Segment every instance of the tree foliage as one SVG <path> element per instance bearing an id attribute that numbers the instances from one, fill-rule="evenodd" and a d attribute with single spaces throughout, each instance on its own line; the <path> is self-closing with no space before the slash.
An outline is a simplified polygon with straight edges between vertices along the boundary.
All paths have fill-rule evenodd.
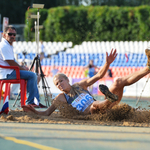
<path id="1" fill-rule="evenodd" d="M 42 34 L 40 34 L 40 39 L 46 41 L 71 41 L 75 44 L 78 44 L 84 41 L 142 41 L 150 39 L 150 34 L 149 30 L 150 26 L 150 6 L 128 7 L 122 7 L 114 6 L 116 7 L 100 6 L 79 7 L 71 6 L 65 6 L 63 7 L 52 8 L 47 10 L 41 10 L 41 15 L 43 11 L 48 15 L 42 16 L 41 22 L 44 26 L 44 29 L 41 30 Z M 34 36 L 29 38 L 34 41 Z M 31 24 L 33 25 L 33 22 L 31 22 L 29 28 L 31 28 Z"/>
<path id="2" fill-rule="evenodd" d="M 27 11 L 28 7 L 32 6 L 33 3 L 45 4 L 44 7 L 44 8 L 48 9 L 53 7 L 62 6 L 73 5 L 77 6 L 82 5 L 81 0 L 0 0 L 0 13 L 2 18 L 4 17 L 8 17 L 9 19 L 10 24 L 24 24 L 25 16 L 25 12 Z M 133 6 L 146 5 L 150 5 L 150 1 L 148 0 L 91 0 L 91 5 L 94 6 L 102 5 L 113 6 Z"/>

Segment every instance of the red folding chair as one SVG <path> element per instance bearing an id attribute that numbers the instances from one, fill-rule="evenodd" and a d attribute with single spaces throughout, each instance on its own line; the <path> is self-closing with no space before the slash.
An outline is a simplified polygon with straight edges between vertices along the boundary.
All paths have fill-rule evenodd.
<path id="1" fill-rule="evenodd" d="M 6 84 L 5 87 L 4 102 L 6 98 L 6 97 L 10 95 L 10 85 L 13 84 L 20 84 L 20 92 L 21 96 L 20 94 L 21 98 L 21 106 L 24 105 L 25 105 L 26 99 L 26 84 L 27 84 L 26 80 L 22 79 L 20 79 L 20 74 L 19 67 L 15 66 L 4 66 L 0 65 L 0 68 L 11 69 L 17 70 L 16 71 L 16 79 L 0 79 L 0 99 L 1 101 L 2 91 L 3 85 Z"/>

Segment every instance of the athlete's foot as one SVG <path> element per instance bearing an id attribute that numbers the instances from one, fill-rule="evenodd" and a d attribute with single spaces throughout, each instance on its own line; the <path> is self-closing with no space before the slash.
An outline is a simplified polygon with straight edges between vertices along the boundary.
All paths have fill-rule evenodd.
<path id="1" fill-rule="evenodd" d="M 145 51 L 147 58 L 147 64 L 146 64 L 149 68 L 150 70 L 150 49 L 146 49 Z"/>
<path id="2" fill-rule="evenodd" d="M 118 96 L 114 94 L 109 91 L 108 87 L 102 84 L 99 85 L 99 90 L 106 96 L 106 100 L 107 98 L 110 102 L 114 102 L 118 100 Z"/>
<path id="3" fill-rule="evenodd" d="M 23 111 L 28 112 L 32 112 L 36 113 L 36 111 L 32 105 L 30 104 L 28 105 L 23 105 L 23 107 L 22 105 Z"/>

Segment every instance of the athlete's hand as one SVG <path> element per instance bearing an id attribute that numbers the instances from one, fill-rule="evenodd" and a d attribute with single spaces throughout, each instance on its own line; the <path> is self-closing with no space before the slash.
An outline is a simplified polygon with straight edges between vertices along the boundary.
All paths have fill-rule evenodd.
<path id="1" fill-rule="evenodd" d="M 117 56 L 116 48 L 115 50 L 112 49 L 109 56 L 108 57 L 108 52 L 106 52 L 106 62 L 110 64 L 114 61 Z"/>

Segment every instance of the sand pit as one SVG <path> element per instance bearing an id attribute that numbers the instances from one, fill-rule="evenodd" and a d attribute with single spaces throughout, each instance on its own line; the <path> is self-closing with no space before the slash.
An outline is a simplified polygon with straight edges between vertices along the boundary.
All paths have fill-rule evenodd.
<path id="1" fill-rule="evenodd" d="M 100 125 L 119 126 L 127 126 L 146 127 L 150 127 L 150 110 L 145 110 L 135 109 L 130 106 L 127 104 L 122 103 L 116 106 L 115 106 L 110 110 L 106 111 L 106 113 L 102 114 L 100 113 L 92 115 L 84 115 L 80 113 L 73 108 L 69 106 L 66 106 L 58 109 L 61 110 L 57 112 L 53 112 L 50 116 L 42 116 L 35 114 L 32 112 L 25 112 L 22 110 L 17 109 L 15 110 L 11 110 L 10 109 L 9 114 L 1 114 L 0 118 L 0 122 L 11 122 L 30 123 L 41 123 L 52 124 L 56 123 L 61 124 L 76 124 L 95 125 Z"/>

